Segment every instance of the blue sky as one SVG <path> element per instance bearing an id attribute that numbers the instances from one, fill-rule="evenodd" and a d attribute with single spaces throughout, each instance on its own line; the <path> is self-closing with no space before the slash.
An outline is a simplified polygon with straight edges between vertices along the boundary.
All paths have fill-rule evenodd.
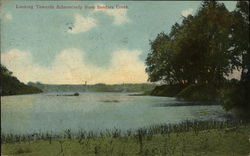
<path id="1" fill-rule="evenodd" d="M 88 1 L 84 2 L 54 1 L 8 1 L 2 4 L 1 15 L 1 62 L 15 74 L 20 80 L 25 82 L 32 81 L 40 81 L 44 83 L 49 83 L 60 84 L 64 83 L 73 84 L 79 84 L 86 80 L 90 83 L 126 83 L 131 82 L 135 83 L 146 82 L 147 78 L 144 61 L 150 48 L 149 41 L 154 39 L 159 32 L 169 32 L 172 25 L 176 22 L 181 22 L 184 16 L 195 13 L 201 2 L 197 1 L 192 1 L 188 2 L 184 1 L 161 1 L 157 2 L 149 1 L 121 1 L 117 2 L 111 1 L 92 2 Z M 55 6 L 59 5 L 70 6 L 83 6 L 83 9 L 46 9 L 36 8 L 36 5 L 47 6 Z M 86 5 L 91 6 L 127 6 L 129 9 L 84 9 Z M 227 8 L 231 11 L 235 8 L 236 1 L 224 2 Z M 33 9 L 16 7 L 33 6 Z"/>

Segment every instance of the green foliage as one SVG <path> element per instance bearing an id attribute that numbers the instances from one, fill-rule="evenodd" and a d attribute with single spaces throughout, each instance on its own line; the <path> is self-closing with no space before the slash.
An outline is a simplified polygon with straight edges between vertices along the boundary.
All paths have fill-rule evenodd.
<path id="1" fill-rule="evenodd" d="M 174 89 L 172 92 L 169 86 L 163 86 L 155 88 L 153 95 L 175 96 L 192 100 L 197 100 L 216 101 L 220 100 L 226 110 L 236 110 L 239 112 L 249 112 L 250 90 L 244 86 L 250 86 L 250 73 L 249 28 L 249 1 L 241 1 L 237 2 L 236 9 L 230 13 L 222 3 L 215 1 L 203 1 L 197 12 L 192 16 L 185 17 L 180 24 L 175 24 L 172 28 L 169 34 L 163 33 L 158 34 L 155 40 L 150 41 L 151 49 L 146 60 L 146 71 L 149 76 L 149 81 L 155 82 L 158 81 L 164 82 L 168 85 L 178 85 L 189 86 L 182 90 Z M 230 87 L 224 86 L 227 76 L 237 69 L 242 71 L 241 78 L 242 83 L 235 84 Z"/>
<path id="2" fill-rule="evenodd" d="M 151 53 L 149 53 L 147 58 L 146 61 L 147 66 L 146 71 L 149 75 L 149 80 L 153 82 L 159 81 L 162 80 L 167 80 L 170 84 L 175 82 L 176 81 L 175 77 L 172 76 L 170 72 L 172 71 L 173 73 L 174 69 L 174 66 L 172 60 L 172 59 L 174 56 L 174 51 L 172 51 L 171 46 L 171 40 L 169 36 L 164 33 L 160 33 L 155 40 L 150 42 L 151 48 Z"/>
<path id="3" fill-rule="evenodd" d="M 163 85 L 161 86 L 156 86 L 153 91 L 152 91 L 150 95 L 159 96 L 164 96 L 173 97 L 177 95 L 185 86 L 181 85 Z"/>
<path id="4" fill-rule="evenodd" d="M 240 56 L 235 60 L 231 63 L 237 68 L 238 68 L 242 69 L 241 80 L 244 81 L 250 81 L 250 53 L 249 49 L 250 45 L 249 40 L 249 1 L 239 1 L 237 3 L 235 11 L 233 11 L 234 20 L 234 24 L 232 27 L 232 44 L 235 48 L 231 50 L 232 55 L 235 57 Z"/>
<path id="5" fill-rule="evenodd" d="M 0 78 L 1 84 L 0 89 L 1 87 L 1 96 L 4 95 L 10 95 L 25 94 L 38 93 L 42 92 L 41 90 L 35 87 L 26 85 L 18 80 L 16 77 L 12 76 L 12 72 L 9 71 L 5 66 L 1 65 Z"/>
<path id="6" fill-rule="evenodd" d="M 230 61 L 230 54 L 227 50 L 231 47 L 229 35 L 231 31 L 231 27 L 233 24 L 233 17 L 223 4 L 216 2 L 209 2 L 205 1 L 195 15 L 184 18 L 181 24 L 175 24 L 172 28 L 170 34 L 160 33 L 155 40 L 150 42 L 151 50 L 146 60 L 147 67 L 146 70 L 149 76 L 149 81 L 163 81 L 169 84 L 184 84 L 205 83 L 219 83 L 224 79 L 223 75 L 229 75 L 231 66 Z"/>
<path id="7" fill-rule="evenodd" d="M 212 85 L 208 85 L 194 84 L 192 85 L 190 85 L 184 89 L 180 91 L 177 95 L 177 97 L 184 98 L 189 100 L 200 101 L 216 101 L 218 100 L 219 92 L 217 88 Z"/>
<path id="8" fill-rule="evenodd" d="M 249 46 L 250 48 L 249 39 L 249 1 L 238 1 L 235 9 L 232 13 L 234 17 L 234 24 L 232 27 L 232 34 L 231 43 L 234 48 L 230 52 L 232 57 L 236 58 L 232 60 L 232 67 L 242 70 L 241 75 L 241 81 L 239 82 L 235 81 L 227 84 L 221 91 L 221 101 L 223 105 L 226 110 L 231 110 L 235 112 L 235 114 L 242 118 L 250 120 L 250 55 Z"/>
<path id="9" fill-rule="evenodd" d="M 246 118 L 250 119 L 250 84 L 245 82 L 233 82 L 235 83 L 230 83 L 225 86 L 221 91 L 221 95 L 220 99 L 223 105 L 223 106 L 227 111 L 232 110 L 240 117 L 242 118 Z"/>

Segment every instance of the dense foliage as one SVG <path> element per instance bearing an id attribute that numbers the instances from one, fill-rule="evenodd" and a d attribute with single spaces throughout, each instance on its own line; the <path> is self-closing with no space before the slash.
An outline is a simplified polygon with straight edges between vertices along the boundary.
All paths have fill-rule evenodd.
<path id="1" fill-rule="evenodd" d="M 1 96 L 4 95 L 10 95 L 25 94 L 38 93 L 42 92 L 41 90 L 35 87 L 26 85 L 18 80 L 16 77 L 12 76 L 12 72 L 9 71 L 5 66 L 1 65 L 0 76 L 1 85 L 0 86 Z"/>
<path id="2" fill-rule="evenodd" d="M 241 1 L 237 2 L 236 8 L 233 12 L 228 11 L 224 4 L 216 1 L 203 1 L 198 11 L 194 14 L 184 18 L 182 22 L 174 24 L 169 34 L 163 32 L 159 33 L 154 41 L 150 41 L 151 49 L 146 60 L 146 71 L 149 76 L 149 81 L 154 82 L 160 81 L 168 85 L 183 85 L 185 89 L 176 95 L 187 97 L 190 99 L 216 100 L 221 99 L 226 109 L 229 110 L 239 107 L 250 110 L 249 88 L 250 84 L 250 72 L 249 35 L 249 1 Z M 234 73 L 236 70 L 241 71 L 241 80 L 232 87 L 228 87 L 228 76 Z"/>
<path id="3" fill-rule="evenodd" d="M 226 9 L 224 5 L 213 1 L 214 2 L 203 2 L 201 7 L 194 16 L 190 15 L 188 17 L 184 18 L 181 24 L 176 23 L 172 28 L 170 34 L 160 33 L 155 40 L 151 42 L 151 51 L 148 56 L 146 62 L 147 66 L 146 70 L 149 75 L 149 81 L 163 81 L 169 84 L 175 84 L 210 83 L 218 83 L 224 79 L 224 75 L 228 75 L 234 69 L 236 65 L 231 63 L 238 59 L 239 56 L 233 57 L 230 50 L 231 44 L 231 29 L 234 23 L 233 15 Z"/>

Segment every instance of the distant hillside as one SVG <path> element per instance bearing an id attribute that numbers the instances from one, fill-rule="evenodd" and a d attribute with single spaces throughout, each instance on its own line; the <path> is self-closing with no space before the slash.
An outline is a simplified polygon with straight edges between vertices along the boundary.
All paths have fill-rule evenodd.
<path id="1" fill-rule="evenodd" d="M 118 84 L 110 85 L 101 83 L 92 85 L 89 85 L 85 86 L 84 84 L 74 85 L 67 84 L 63 85 L 47 84 L 29 82 L 28 85 L 36 87 L 44 91 L 45 92 L 82 92 L 86 91 L 95 92 L 142 92 L 149 91 L 153 90 L 156 85 L 154 84 L 143 83 L 139 84 Z"/>
<path id="2" fill-rule="evenodd" d="M 27 94 L 38 93 L 42 92 L 42 90 L 33 86 L 30 86 L 26 85 L 18 80 L 16 77 L 12 76 L 12 72 L 9 71 L 5 66 L 1 65 L 0 78 L 1 83 L 0 86 L 0 92 L 1 96 L 8 95 L 12 95 Z"/>

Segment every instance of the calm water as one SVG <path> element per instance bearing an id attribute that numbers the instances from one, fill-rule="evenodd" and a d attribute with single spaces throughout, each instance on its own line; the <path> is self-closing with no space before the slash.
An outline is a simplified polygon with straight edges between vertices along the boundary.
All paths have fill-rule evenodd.
<path id="1" fill-rule="evenodd" d="M 1 120 L 2 132 L 23 133 L 38 131 L 43 132 L 47 131 L 60 132 L 67 129 L 75 130 L 76 131 L 80 129 L 87 130 L 94 130 L 118 128 L 124 130 L 162 123 L 177 123 L 185 120 L 200 119 L 198 120 L 212 119 L 223 120 L 223 114 L 226 114 L 220 106 L 189 106 L 167 107 L 162 107 L 169 104 L 180 103 L 184 102 L 177 101 L 175 98 L 163 97 L 141 96 L 130 96 L 125 93 L 80 93 L 80 96 L 56 96 L 56 93 L 44 94 L 26 95 L 1 97 Z"/>

